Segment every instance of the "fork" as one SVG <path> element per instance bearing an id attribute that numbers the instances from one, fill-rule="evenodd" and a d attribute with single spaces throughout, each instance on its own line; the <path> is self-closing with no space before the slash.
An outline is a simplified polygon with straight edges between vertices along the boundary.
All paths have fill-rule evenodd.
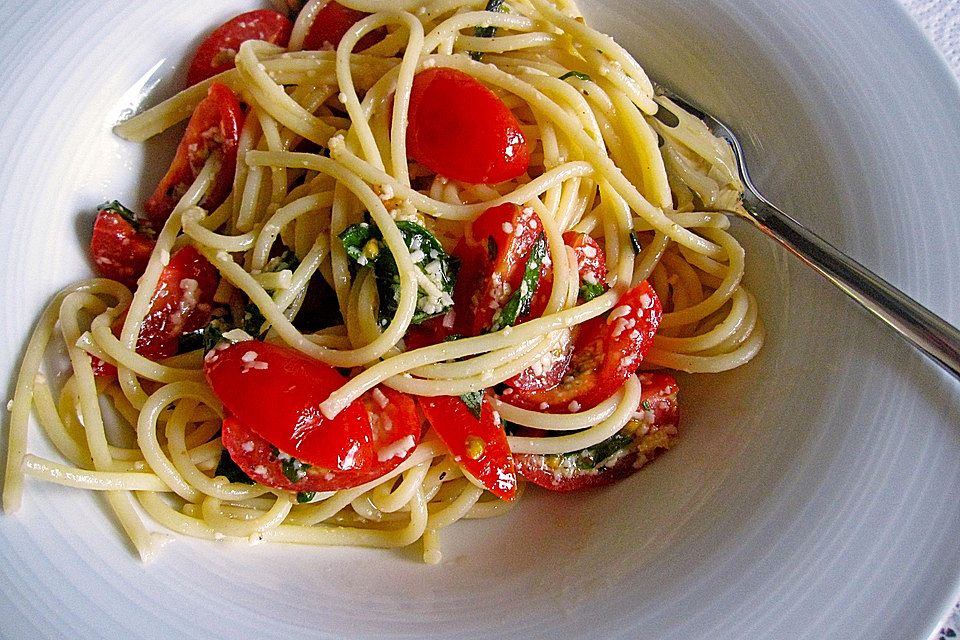
<path id="1" fill-rule="evenodd" d="M 955 377 L 960 380 L 960 329 L 955 327 L 867 268 L 853 259 L 782 211 L 763 196 L 751 180 L 742 146 L 732 129 L 720 120 L 659 84 L 656 92 L 668 98 L 685 110 L 701 120 L 714 135 L 727 141 L 732 148 L 740 178 L 744 186 L 742 204 L 745 212 L 736 212 L 763 233 L 776 240 L 790 252 L 827 279 Z"/>

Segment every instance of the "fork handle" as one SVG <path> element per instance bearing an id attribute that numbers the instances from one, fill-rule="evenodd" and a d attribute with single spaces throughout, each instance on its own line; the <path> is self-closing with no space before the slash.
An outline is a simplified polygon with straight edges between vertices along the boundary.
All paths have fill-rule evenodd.
<path id="1" fill-rule="evenodd" d="M 762 197 L 748 192 L 744 197 L 744 205 L 748 213 L 747 219 L 764 233 L 778 241 L 788 250 L 825 277 L 958 379 L 960 379 L 960 330 L 949 323 L 805 227 Z"/>

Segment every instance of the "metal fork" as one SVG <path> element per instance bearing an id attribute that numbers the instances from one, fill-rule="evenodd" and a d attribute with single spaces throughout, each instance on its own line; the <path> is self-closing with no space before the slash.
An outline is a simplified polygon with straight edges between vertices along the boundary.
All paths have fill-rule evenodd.
<path id="1" fill-rule="evenodd" d="M 657 93 L 670 99 L 680 107 L 702 120 L 713 134 L 727 141 L 733 150 L 739 175 L 744 185 L 743 206 L 747 215 L 741 215 L 761 231 L 777 241 L 806 264 L 822 275 L 958 379 L 960 379 L 960 331 L 940 317 L 853 259 L 776 207 L 761 194 L 750 178 L 743 149 L 735 133 L 723 122 L 662 86 L 657 86 Z"/>

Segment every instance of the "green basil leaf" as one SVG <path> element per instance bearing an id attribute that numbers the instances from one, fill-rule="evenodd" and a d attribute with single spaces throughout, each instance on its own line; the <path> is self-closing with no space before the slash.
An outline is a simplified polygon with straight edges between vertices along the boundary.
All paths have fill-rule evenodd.
<path id="1" fill-rule="evenodd" d="M 124 220 L 131 225 L 136 233 L 143 234 L 153 238 L 156 234 L 155 231 L 141 220 L 139 216 L 131 210 L 116 200 L 101 204 L 97 207 L 98 211 L 105 211 L 117 214 Z"/>
<path id="2" fill-rule="evenodd" d="M 588 302 L 604 293 L 605 291 L 604 287 L 598 283 L 592 284 L 586 283 L 582 283 L 579 290 L 580 297 L 586 302 Z"/>
<path id="3" fill-rule="evenodd" d="M 540 280 L 540 268 L 547 254 L 547 244 L 545 236 L 542 232 L 537 238 L 527 259 L 523 276 L 518 288 L 498 311 L 494 317 L 490 331 L 494 332 L 513 325 L 519 317 L 529 313 L 531 304 Z"/>
<path id="4" fill-rule="evenodd" d="M 255 484 L 255 481 L 250 478 L 233 460 L 230 456 L 228 450 L 223 449 L 218 464 L 215 471 L 215 476 L 223 476 L 229 481 L 234 483 Z"/>
<path id="5" fill-rule="evenodd" d="M 578 79 L 582 81 L 591 81 L 591 78 L 588 74 L 576 71 L 569 71 L 558 78 L 561 80 L 565 80 L 572 77 Z"/>
<path id="6" fill-rule="evenodd" d="M 438 298 L 430 295 L 421 287 L 419 291 L 417 306 L 412 322 L 417 325 L 430 318 L 445 314 L 453 305 L 452 295 L 459 266 L 458 260 L 445 252 L 442 245 L 434 235 L 421 225 L 407 221 L 398 221 L 397 225 L 416 267 L 435 285 L 442 295 Z M 372 267 L 375 273 L 380 303 L 379 321 L 383 326 L 395 315 L 400 296 L 400 275 L 394 256 L 383 242 L 379 229 L 364 222 L 349 228 L 340 236 L 349 257 L 362 267 Z M 372 243 L 377 243 L 375 249 L 371 249 Z"/>
<path id="7" fill-rule="evenodd" d="M 481 414 L 482 400 L 484 392 L 482 389 L 477 391 L 469 392 L 460 396 L 460 397 L 468 408 L 473 416 L 479 420 Z"/>

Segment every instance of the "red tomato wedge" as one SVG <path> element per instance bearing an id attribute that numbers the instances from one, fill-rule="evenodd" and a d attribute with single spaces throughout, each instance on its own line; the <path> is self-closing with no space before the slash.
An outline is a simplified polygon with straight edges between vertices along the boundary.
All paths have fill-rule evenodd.
<path id="1" fill-rule="evenodd" d="M 130 287 L 135 286 L 138 278 L 143 274 L 155 245 L 155 241 L 153 235 L 140 228 L 135 219 L 131 220 L 132 213 L 117 202 L 100 206 L 94 225 L 90 248 L 90 252 L 94 268 L 100 276 L 118 281 Z"/>
<path id="2" fill-rule="evenodd" d="M 304 39 L 303 50 L 321 50 L 337 47 L 345 33 L 357 22 L 371 14 L 345 7 L 334 0 L 330 0 L 319 10 Z M 385 29 L 378 29 L 363 36 L 358 42 L 354 50 L 361 51 L 377 43 L 385 37 L 386 33 Z"/>
<path id="3" fill-rule="evenodd" d="M 266 484 L 270 477 L 256 470 L 257 464 L 267 465 L 263 444 L 243 432 L 248 431 L 283 453 L 311 467 L 303 471 L 310 477 L 310 487 L 297 483 L 296 490 L 329 490 L 356 486 L 377 478 L 393 469 L 408 457 L 420 439 L 421 423 L 413 398 L 386 388 L 377 388 L 352 403 L 332 419 L 322 415 L 318 405 L 347 381 L 337 370 L 288 347 L 248 340 L 211 352 L 204 363 L 207 380 L 234 422 L 228 427 L 237 433 L 224 442 L 234 461 L 252 477 Z M 269 485 L 280 488 L 289 488 L 278 484 Z"/>
<path id="4" fill-rule="evenodd" d="M 503 395 L 503 400 L 516 406 L 553 413 L 572 413 L 593 407 L 613 395 L 636 370 L 652 344 L 663 311 L 655 290 L 645 281 L 623 294 L 615 308 L 605 317 L 596 317 L 575 328 L 574 348 L 569 368 L 559 385 L 549 390 L 527 392 L 516 388 L 512 394 Z"/>
<path id="5" fill-rule="evenodd" d="M 517 480 L 515 466 L 499 416 L 493 409 L 488 397 L 485 393 L 481 401 L 480 418 L 476 418 L 461 398 L 451 396 L 419 397 L 418 402 L 429 423 L 450 451 L 456 462 L 485 488 L 502 499 L 511 500 L 515 499 Z"/>
<path id="6" fill-rule="evenodd" d="M 630 421 L 621 432 L 603 443 L 581 451 L 557 455 L 527 454 L 515 454 L 518 473 L 528 481 L 554 491 L 571 491 L 607 485 L 630 475 L 661 453 L 674 446 L 678 441 L 679 410 L 677 400 L 678 386 L 671 374 L 657 373 L 639 373 L 642 389 L 641 401 L 635 418 Z"/>
<path id="7" fill-rule="evenodd" d="M 219 283 L 219 272 L 191 245 L 186 245 L 172 255 L 168 263 L 162 270 L 150 304 L 150 309 L 141 324 L 136 350 L 141 356 L 157 361 L 178 354 L 180 337 L 204 327 L 211 319 L 213 298 Z M 107 377 L 117 375 L 117 370 L 113 365 L 94 358 L 93 367 L 96 375 Z M 112 326 L 113 333 L 119 337 L 124 321 L 124 314 Z"/>
<path id="8" fill-rule="evenodd" d="M 571 334 L 567 333 L 559 337 L 556 343 L 541 360 L 519 374 L 505 382 L 509 387 L 526 392 L 546 390 L 556 387 L 567 373 L 574 348 L 574 343 Z M 588 285 L 594 297 L 606 288 L 606 260 L 604 251 L 593 238 L 585 234 L 567 231 L 563 236 L 564 243 L 574 249 L 577 260 L 582 292 Z M 534 297 L 529 317 L 539 317 L 545 308 L 550 296 L 553 284 L 552 270 L 548 270 L 540 282 Z"/>
<path id="9" fill-rule="evenodd" d="M 410 98 L 406 144 L 408 156 L 432 171 L 445 177 L 468 183 L 498 183 L 518 177 L 527 171 L 529 164 L 529 151 L 517 119 L 496 94 L 480 82 L 463 72 L 451 68 L 433 67 L 420 72 L 415 77 Z"/>
<path id="10" fill-rule="evenodd" d="M 563 234 L 564 243 L 574 249 L 577 260 L 578 268 L 582 291 L 583 286 L 595 286 L 605 290 L 607 284 L 606 279 L 606 259 L 605 252 L 590 235 L 569 231 Z"/>
<path id="11" fill-rule="evenodd" d="M 144 206 L 152 227 L 157 230 L 161 229 L 177 203 L 196 178 L 211 154 L 220 156 L 220 168 L 206 196 L 200 204 L 208 210 L 214 209 L 222 203 L 231 190 L 236 166 L 238 144 L 243 115 L 238 98 L 228 86 L 215 82 L 210 87 L 208 94 L 196 107 L 179 144 L 172 164 Z"/>
<path id="12" fill-rule="evenodd" d="M 234 17 L 213 31 L 199 46 L 190 65 L 187 76 L 187 85 L 191 86 L 236 66 L 234 60 L 241 44 L 249 40 L 261 40 L 284 47 L 288 44 L 292 29 L 292 22 L 283 14 L 270 10 L 254 10 Z"/>
<path id="13" fill-rule="evenodd" d="M 498 312 L 520 285 L 525 269 L 527 258 L 543 229 L 539 216 L 530 208 L 522 208 L 511 202 L 487 210 L 468 226 L 463 242 L 454 253 L 461 259 L 461 273 L 458 277 L 458 285 L 470 291 L 461 291 L 455 298 L 455 309 L 459 302 L 469 300 L 469 335 L 477 335 L 491 327 Z M 541 271 L 549 271 L 550 261 L 545 259 Z"/>

